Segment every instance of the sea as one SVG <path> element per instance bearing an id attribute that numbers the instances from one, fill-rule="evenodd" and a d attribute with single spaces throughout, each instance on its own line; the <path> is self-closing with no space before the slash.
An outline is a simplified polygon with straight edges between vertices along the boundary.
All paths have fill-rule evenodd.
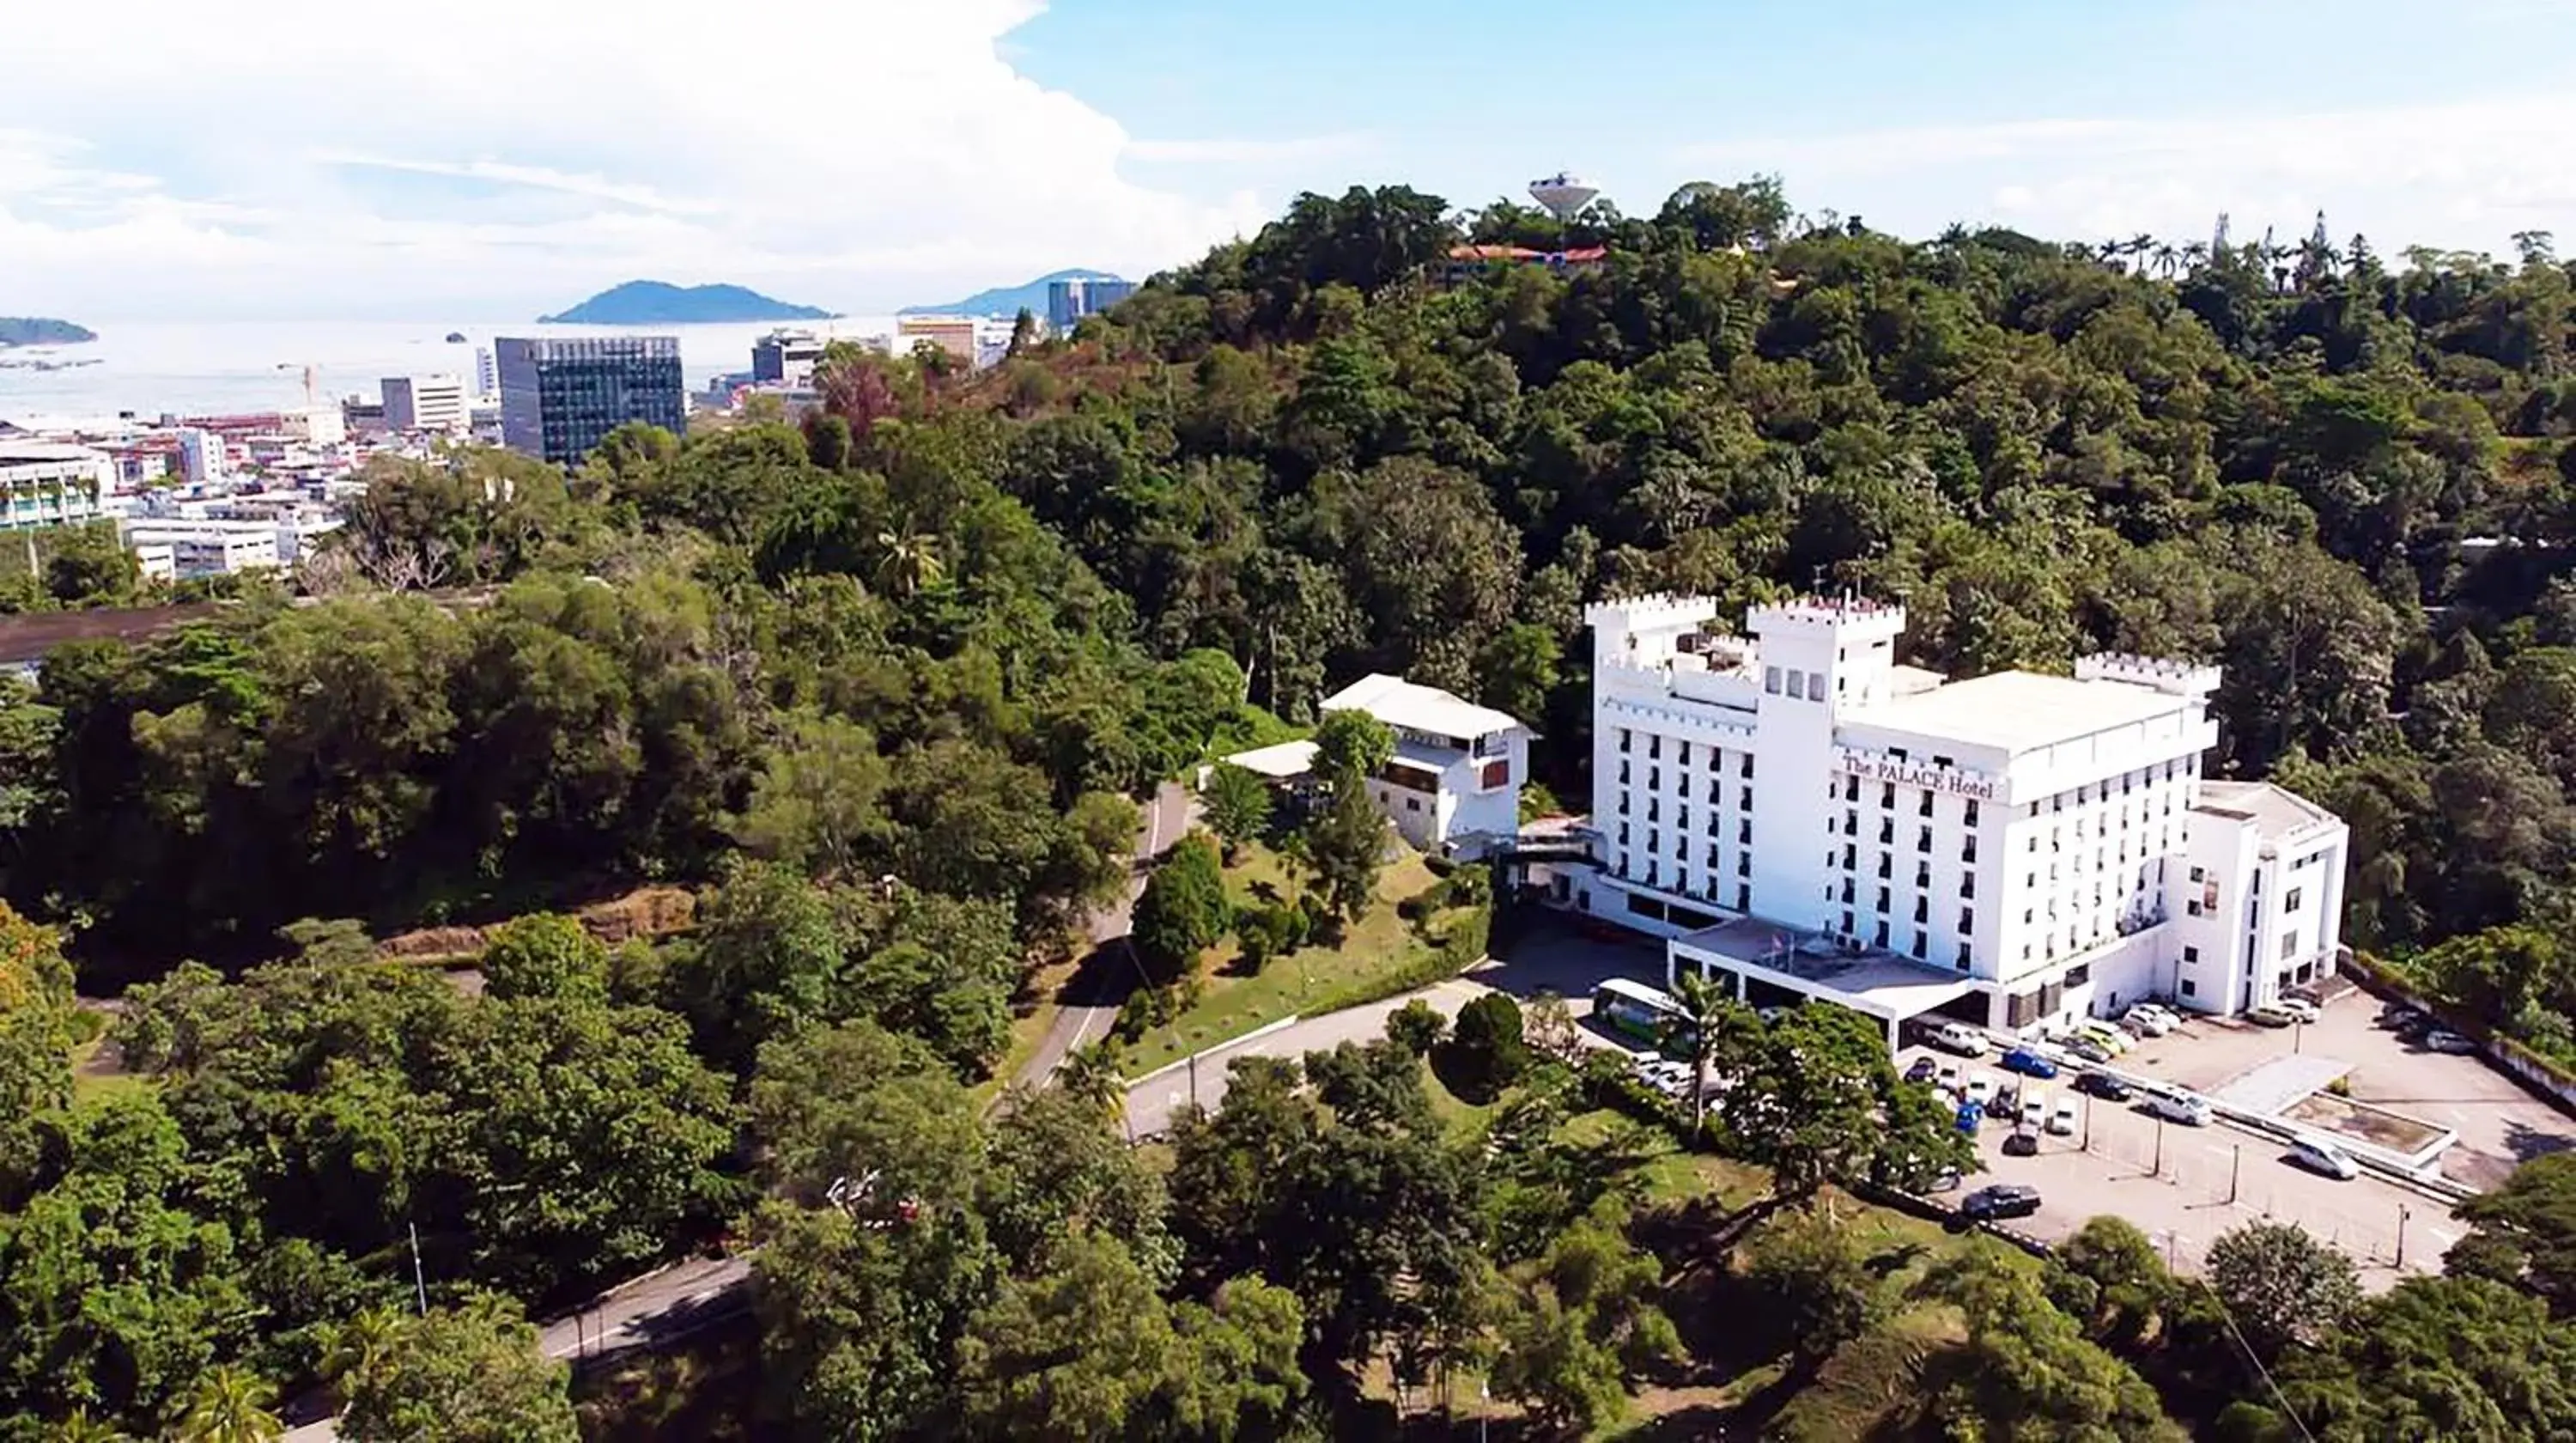
<path id="1" fill-rule="evenodd" d="M 750 370 L 752 342 L 778 327 L 772 323 L 618 328 L 538 325 L 521 322 L 126 322 L 83 319 L 99 339 L 75 346 L 0 348 L 0 419 L 33 429 L 177 416 L 253 413 L 299 406 L 306 400 L 305 371 L 311 369 L 313 399 L 327 404 L 356 396 L 375 402 L 385 377 L 421 374 L 453 374 L 474 385 L 477 353 L 499 336 L 671 335 L 678 337 L 690 389 L 701 389 L 716 376 Z M 797 324 L 820 335 L 855 340 L 892 334 L 894 318 L 876 315 Z"/>

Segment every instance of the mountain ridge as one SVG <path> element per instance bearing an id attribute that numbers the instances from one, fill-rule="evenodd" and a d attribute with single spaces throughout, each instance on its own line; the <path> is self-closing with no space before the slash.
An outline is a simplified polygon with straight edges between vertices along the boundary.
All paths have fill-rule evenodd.
<path id="1" fill-rule="evenodd" d="M 98 335 L 82 326 L 55 318 L 0 316 L 0 348 L 23 346 L 80 344 L 95 341 Z"/>
<path id="2" fill-rule="evenodd" d="M 660 281 L 634 280 L 612 287 L 560 313 L 538 317 L 539 324 L 642 325 L 709 324 L 835 319 L 838 314 L 819 308 L 783 302 L 735 284 L 713 284 L 683 287 Z"/>

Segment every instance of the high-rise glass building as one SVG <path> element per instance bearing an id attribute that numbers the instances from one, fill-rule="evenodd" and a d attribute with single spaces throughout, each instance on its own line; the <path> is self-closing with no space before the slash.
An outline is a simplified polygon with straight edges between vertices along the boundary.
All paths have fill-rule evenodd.
<path id="1" fill-rule="evenodd" d="M 575 465 L 616 427 L 629 422 L 643 422 L 679 433 L 685 426 L 685 385 L 677 337 L 667 337 L 495 338 L 504 445 L 558 464 Z"/>
<path id="2" fill-rule="evenodd" d="M 1133 294 L 1137 287 L 1134 282 L 1109 277 L 1077 278 L 1053 280 L 1048 285 L 1048 325 L 1057 335 L 1069 335 L 1082 317 L 1100 312 Z"/>

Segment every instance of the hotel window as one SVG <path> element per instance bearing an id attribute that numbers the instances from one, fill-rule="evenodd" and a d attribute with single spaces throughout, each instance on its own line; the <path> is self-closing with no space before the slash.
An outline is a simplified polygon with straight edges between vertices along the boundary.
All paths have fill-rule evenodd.
<path id="1" fill-rule="evenodd" d="M 1893 783 L 1883 784 L 1882 797 L 1880 805 L 1883 810 L 1892 810 L 1895 804 L 1895 795 L 1896 789 Z"/>
<path id="2" fill-rule="evenodd" d="M 2191 916 L 2198 916 L 2203 915 L 2203 904 L 2197 897 L 2187 901 L 2187 914 Z"/>
<path id="3" fill-rule="evenodd" d="M 2283 961 L 2291 958 L 2297 950 L 2299 935 L 2297 931 L 2293 930 L 2282 934 L 2279 956 Z"/>
<path id="4" fill-rule="evenodd" d="M 1691 763 L 1691 744 L 1685 740 L 1680 743 L 1677 758 L 1680 765 L 1687 766 Z"/>
<path id="5" fill-rule="evenodd" d="M 2187 964 L 2196 964 L 2199 960 L 2198 950 L 2196 946 L 2186 945 L 2182 950 L 2182 961 Z"/>
<path id="6" fill-rule="evenodd" d="M 1754 760 L 1751 752 L 1743 753 L 1739 774 L 1742 779 L 1751 780 L 1754 775 Z M 1749 789 L 1747 794 L 1749 800 Z"/>
<path id="7" fill-rule="evenodd" d="M 1650 733 L 1649 737 L 1647 753 L 1650 760 L 1659 758 L 1661 735 Z"/>
<path id="8" fill-rule="evenodd" d="M 1918 828 L 1918 838 L 1917 849 L 1919 853 L 1928 853 L 1932 846 L 1932 829 L 1926 826 Z"/>
<path id="9" fill-rule="evenodd" d="M 1677 808 L 1676 822 L 1677 828 L 1686 831 L 1690 824 L 1690 811 L 1688 805 L 1682 805 Z"/>
<path id="10" fill-rule="evenodd" d="M 1629 784 L 1632 780 L 1631 773 L 1631 767 L 1629 761 L 1623 758 L 1620 763 L 1618 778 L 1619 783 L 1623 785 Z"/>
<path id="11" fill-rule="evenodd" d="M 1844 800 L 1848 803 L 1856 803 L 1859 790 L 1859 779 L 1857 775 L 1851 775 L 1846 778 L 1844 793 Z"/>
<path id="12" fill-rule="evenodd" d="M 1890 902 L 1890 889 L 1883 886 L 1877 889 L 1875 907 L 1876 911 L 1883 914 L 1889 910 Z"/>
<path id="13" fill-rule="evenodd" d="M 1650 794 L 1647 815 L 1647 819 L 1651 821 L 1660 821 L 1660 799 Z"/>
<path id="14" fill-rule="evenodd" d="M 1686 771 L 1677 776 L 1678 795 L 1686 799 L 1691 796 L 1691 777 Z"/>
<path id="15" fill-rule="evenodd" d="M 1650 829 L 1648 833 L 1647 848 L 1650 852 L 1660 852 L 1660 830 Z"/>
<path id="16" fill-rule="evenodd" d="M 1620 752 L 1625 753 L 1631 751 L 1632 741 L 1632 734 L 1631 729 L 1623 727 L 1619 731 L 1618 747 Z"/>
<path id="17" fill-rule="evenodd" d="M 1661 779 L 1659 767 L 1650 767 L 1648 783 L 1649 789 L 1660 789 Z"/>
<path id="18" fill-rule="evenodd" d="M 1974 863 L 1977 859 L 1976 839 L 1973 835 L 1964 839 L 1961 856 L 1962 861 L 1966 863 Z"/>
<path id="19" fill-rule="evenodd" d="M 1765 694 L 1779 695 L 1782 690 L 1782 670 L 1776 666 L 1767 666 L 1765 670 Z"/>
<path id="20" fill-rule="evenodd" d="M 1792 669 L 1787 674 L 1787 694 L 1793 699 L 1806 699 L 1806 675 L 1803 671 Z"/>
<path id="21" fill-rule="evenodd" d="M 1853 903 L 1855 894 L 1854 883 L 1850 877 L 1844 877 L 1841 883 L 1838 899 L 1841 903 L 1847 906 Z"/>
<path id="22" fill-rule="evenodd" d="M 2303 890 L 2299 888 L 2291 888 L 2285 895 L 2282 904 L 2285 911 L 2294 911 L 2299 908 Z"/>
<path id="23" fill-rule="evenodd" d="M 1856 809 L 1846 812 L 1843 828 L 1844 834 L 1848 836 L 1856 836 L 1858 828 Z"/>
<path id="24" fill-rule="evenodd" d="M 1974 916 L 1973 909 L 1962 908 L 1959 916 L 1958 931 L 1964 935 L 1974 931 Z"/>
<path id="25" fill-rule="evenodd" d="M 1965 825 L 1972 828 L 1978 825 L 1980 814 L 1979 803 L 1972 799 L 1965 802 L 1964 807 L 1964 821 Z"/>
<path id="26" fill-rule="evenodd" d="M 2197 987 L 2195 982 L 2189 979 L 2184 979 L 2179 982 L 2178 989 L 2180 995 L 2184 997 L 2192 997 L 2197 995 Z"/>
<path id="27" fill-rule="evenodd" d="M 2063 978 L 2063 986 L 2070 988 L 2085 985 L 2090 979 L 2090 963 L 2070 967 Z"/>
<path id="28" fill-rule="evenodd" d="M 1738 827 L 1737 840 L 1740 845 L 1750 845 L 1751 835 L 1752 830 L 1749 818 L 1739 819 Z"/>
<path id="29" fill-rule="evenodd" d="M 1879 920 L 1874 927 L 1872 945 L 1881 948 L 1887 947 L 1888 938 L 1888 924 L 1883 920 Z"/>
<path id="30" fill-rule="evenodd" d="M 1724 754 L 1722 749 L 1712 746 L 1708 751 L 1709 768 L 1713 774 L 1722 770 Z"/>
<path id="31" fill-rule="evenodd" d="M 1928 922 L 1928 902 L 1926 898 L 1916 897 L 1914 904 L 1912 920 L 1919 925 Z"/>
<path id="32" fill-rule="evenodd" d="M 1884 880 L 1889 879 L 1892 875 L 1890 855 L 1882 851 L 1878 856 L 1877 875 L 1879 879 Z"/>
<path id="33" fill-rule="evenodd" d="M 1841 914 L 1840 935 L 1848 937 L 1854 935 L 1855 923 L 1854 914 L 1849 911 L 1845 911 Z"/>
<path id="34" fill-rule="evenodd" d="M 1918 817 L 1932 817 L 1934 809 L 1934 800 L 1933 793 L 1927 789 L 1922 793 L 1918 809 Z"/>
<path id="35" fill-rule="evenodd" d="M 1973 899 L 1975 895 L 1975 881 L 1973 873 L 1962 877 L 1959 895 L 1964 899 Z"/>
<path id="36" fill-rule="evenodd" d="M 1647 886 L 1660 886 L 1659 863 L 1650 857 L 1647 863 L 1644 881 Z"/>
<path id="37" fill-rule="evenodd" d="M 1927 949 L 1927 936 L 1923 931 L 1917 930 L 1913 933 L 1910 954 L 1917 960 L 1922 960 L 1926 957 Z"/>
<path id="38" fill-rule="evenodd" d="M 1750 895 L 1749 886 L 1739 884 L 1736 890 L 1735 910 L 1741 913 L 1750 911 Z"/>
<path id="39" fill-rule="evenodd" d="M 1918 862 L 1914 883 L 1916 889 L 1928 889 L 1931 883 L 1931 877 L 1929 864 L 1924 862 Z"/>
<path id="40" fill-rule="evenodd" d="M 1840 867 L 1846 871 L 1854 870 L 1856 860 L 1856 849 L 1850 845 L 1846 845 L 1843 850 Z"/>
<path id="41" fill-rule="evenodd" d="M 1744 809 L 1749 811 L 1753 806 L 1753 793 L 1750 787 L 1740 788 L 1740 798 L 1739 805 Z"/>
<path id="42" fill-rule="evenodd" d="M 1704 866 L 1711 871 L 1717 870 L 1721 864 L 1721 855 L 1716 845 L 1712 843 L 1706 849 L 1704 861 Z"/>
<path id="43" fill-rule="evenodd" d="M 2203 882 L 2205 878 L 2205 868 L 2198 866 L 2193 866 L 2189 872 L 2189 881 L 2196 883 Z"/>
<path id="44" fill-rule="evenodd" d="M 1749 854 L 1738 853 L 1736 872 L 1739 877 L 1750 877 L 1750 861 Z"/>
<path id="45" fill-rule="evenodd" d="M 1632 794 L 1624 790 L 1619 794 L 1618 805 L 1618 812 L 1624 816 L 1630 814 L 1632 810 Z"/>
<path id="46" fill-rule="evenodd" d="M 1964 971 L 1969 969 L 1972 964 L 1972 954 L 1970 942 L 1963 940 L 1958 943 L 1956 966 L 1958 970 Z"/>
<path id="47" fill-rule="evenodd" d="M 1882 819 L 1877 840 L 1881 846 L 1892 845 L 1893 831 L 1892 819 Z"/>
<path id="48" fill-rule="evenodd" d="M 1618 835 L 1618 842 L 1624 847 L 1630 843 L 1630 823 L 1623 821 L 1619 824 Z"/>

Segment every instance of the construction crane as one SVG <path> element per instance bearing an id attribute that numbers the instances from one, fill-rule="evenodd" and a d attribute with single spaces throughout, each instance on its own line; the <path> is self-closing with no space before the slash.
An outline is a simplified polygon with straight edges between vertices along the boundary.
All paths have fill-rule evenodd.
<path id="1" fill-rule="evenodd" d="M 317 367 L 307 362 L 300 367 L 306 409 L 310 411 L 318 406 Z M 274 369 L 281 371 L 299 370 L 297 363 L 278 363 Z"/>

